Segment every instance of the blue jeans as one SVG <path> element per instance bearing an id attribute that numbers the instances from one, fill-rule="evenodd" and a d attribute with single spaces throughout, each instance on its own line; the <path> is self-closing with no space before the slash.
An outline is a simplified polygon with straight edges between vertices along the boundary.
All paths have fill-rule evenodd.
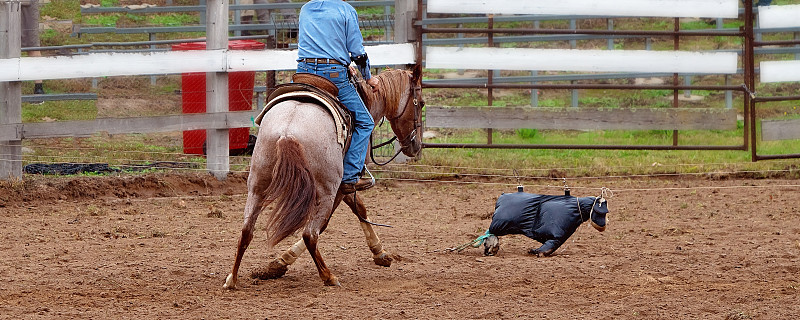
<path id="1" fill-rule="evenodd" d="M 753 1 L 753 5 L 754 7 L 763 6 L 770 6 L 772 1 L 773 0 L 761 0 L 755 1 L 755 0 Z M 744 3 L 744 1 L 741 2 Z"/>
<path id="2" fill-rule="evenodd" d="M 344 171 L 342 183 L 354 183 L 359 179 L 359 175 L 364 167 L 369 145 L 369 138 L 374 127 L 374 122 L 371 115 L 352 84 L 348 80 L 346 66 L 335 64 L 318 64 L 314 63 L 298 62 L 298 66 L 296 72 L 303 72 L 316 74 L 324 77 L 332 81 L 339 88 L 338 98 L 346 108 L 352 112 L 354 116 L 353 122 L 354 126 L 351 140 L 349 148 L 344 157 L 343 165 Z"/>

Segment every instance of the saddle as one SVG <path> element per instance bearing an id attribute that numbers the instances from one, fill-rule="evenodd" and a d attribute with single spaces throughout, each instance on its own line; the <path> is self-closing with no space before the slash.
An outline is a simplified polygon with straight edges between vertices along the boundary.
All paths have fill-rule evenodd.
<path id="1" fill-rule="evenodd" d="M 254 121 L 256 125 L 260 125 L 264 116 L 274 105 L 287 100 L 292 100 L 317 104 L 324 107 L 330 114 L 335 122 L 337 141 L 342 147 L 343 154 L 348 150 L 352 133 L 352 116 L 350 112 L 338 99 L 338 89 L 334 83 L 324 77 L 309 73 L 297 73 L 292 76 L 292 83 L 288 83 L 277 85 L 274 91 L 269 95 L 265 106 Z"/>

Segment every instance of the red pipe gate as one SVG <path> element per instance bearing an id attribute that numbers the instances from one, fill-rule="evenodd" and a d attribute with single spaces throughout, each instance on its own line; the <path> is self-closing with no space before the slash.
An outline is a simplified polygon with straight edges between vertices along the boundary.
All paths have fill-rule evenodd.
<path id="1" fill-rule="evenodd" d="M 673 39 L 673 52 L 679 52 L 681 37 L 724 37 L 728 39 L 739 39 L 743 44 L 741 64 L 743 68 L 743 83 L 739 85 L 683 85 L 679 83 L 679 76 L 677 72 L 672 74 L 672 83 L 659 85 L 591 84 L 494 83 L 493 70 L 489 70 L 486 83 L 447 83 L 422 81 L 422 88 L 454 88 L 487 89 L 488 107 L 493 105 L 493 89 L 565 89 L 640 90 L 672 90 L 672 113 L 680 110 L 679 90 L 703 90 L 739 92 L 743 97 L 743 120 L 744 126 L 740 144 L 732 145 L 679 145 L 679 129 L 672 130 L 672 145 L 580 145 L 558 144 L 492 144 L 492 127 L 480 127 L 491 122 L 471 121 L 464 121 L 479 124 L 473 128 L 487 128 L 488 134 L 487 143 L 424 143 L 425 148 L 485 148 L 508 149 L 609 149 L 656 150 L 751 150 L 753 161 L 784 158 L 800 158 L 800 154 L 766 155 L 759 155 L 756 148 L 758 137 L 755 123 L 757 119 L 756 107 L 758 103 L 777 101 L 800 100 L 800 96 L 796 95 L 777 97 L 762 97 L 755 95 L 755 47 L 800 44 L 800 40 L 788 41 L 756 41 L 754 35 L 754 13 L 752 0 L 744 0 L 744 26 L 735 31 L 727 30 L 703 30 L 697 31 L 681 30 L 679 18 L 674 18 L 673 30 L 625 30 L 502 28 L 495 28 L 493 15 L 488 15 L 488 28 L 438 27 L 434 28 L 423 25 L 423 0 L 417 0 L 416 20 L 414 26 L 416 37 L 416 66 L 414 72 L 421 73 L 423 59 L 431 57 L 431 47 L 425 47 L 427 57 L 423 57 L 423 35 L 432 34 L 488 34 L 488 48 L 495 47 L 494 38 L 495 34 L 522 35 L 563 35 L 567 34 L 588 35 L 666 37 Z M 524 116 L 519 116 L 520 109 L 506 112 L 494 107 L 492 112 L 484 110 L 471 110 L 467 112 L 456 110 L 443 110 L 427 107 L 426 115 L 446 118 L 453 117 L 518 117 L 515 125 L 524 125 L 534 119 L 548 115 L 540 111 L 532 112 Z M 455 124 L 456 120 L 435 121 L 441 125 L 457 127 L 464 124 Z M 579 113 L 575 110 L 566 116 L 574 116 Z"/>

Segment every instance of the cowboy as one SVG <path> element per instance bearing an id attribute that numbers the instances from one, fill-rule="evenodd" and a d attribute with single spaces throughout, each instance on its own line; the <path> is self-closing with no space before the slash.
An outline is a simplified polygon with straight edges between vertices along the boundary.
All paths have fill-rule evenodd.
<path id="1" fill-rule="evenodd" d="M 320 75 L 332 81 L 339 89 L 338 98 L 346 108 L 352 112 L 354 127 L 349 149 L 344 156 L 343 167 L 343 175 L 340 191 L 345 194 L 368 189 L 376 183 L 373 178 L 361 178 L 369 145 L 369 137 L 374 127 L 374 122 L 367 108 L 353 85 L 349 82 L 347 74 L 350 63 L 354 61 L 364 78 L 374 91 L 380 90 L 377 79 L 371 77 L 369 60 L 363 44 L 363 38 L 359 28 L 357 12 L 351 5 L 341 0 L 311 0 L 301 8 L 299 19 L 298 44 L 298 63 L 297 72 L 305 72 Z"/>

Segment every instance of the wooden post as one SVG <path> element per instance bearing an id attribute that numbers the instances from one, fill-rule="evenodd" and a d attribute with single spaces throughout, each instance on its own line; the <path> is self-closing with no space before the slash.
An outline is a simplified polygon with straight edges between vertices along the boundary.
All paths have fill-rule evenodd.
<path id="1" fill-rule="evenodd" d="M 266 88 L 264 96 L 268 96 L 274 91 L 277 84 L 276 77 L 276 70 L 266 70 L 266 77 L 265 86 Z M 275 36 L 269 36 L 266 40 L 266 49 L 276 49 L 276 41 Z M 259 105 L 259 111 L 262 106 L 264 105 Z"/>
<path id="2" fill-rule="evenodd" d="M 416 36 L 413 24 L 417 8 L 417 0 L 395 0 L 395 15 L 394 38 L 394 43 L 406 43 L 416 41 Z M 401 153 L 393 160 L 397 163 L 406 163 L 410 158 Z M 398 142 L 394 142 L 393 144 L 395 152 L 399 151 L 402 148 Z M 421 61 L 416 61 L 416 63 L 421 63 Z"/>
<path id="3" fill-rule="evenodd" d="M 209 0 L 207 6 L 206 14 L 207 18 L 206 32 L 207 36 L 207 50 L 228 50 L 228 18 L 229 0 Z M 206 136 L 207 168 L 217 179 L 225 180 L 229 171 L 229 129 L 208 129 Z M 228 112 L 229 108 L 228 85 L 228 74 L 224 72 L 209 72 L 206 76 L 206 113 Z"/>
<path id="4" fill-rule="evenodd" d="M 19 58 L 21 54 L 21 25 L 20 2 L 0 1 L 0 59 L 11 58 Z M 21 84 L 18 80 L 10 82 L 0 82 L 0 124 L 21 124 L 22 120 L 21 113 Z M 0 141 L 0 179 L 22 179 L 22 140 L 11 140 L 9 141 Z"/>
<path id="5" fill-rule="evenodd" d="M 416 15 L 417 5 L 417 0 L 395 0 L 395 17 L 394 36 L 395 43 L 408 43 L 416 40 L 413 25 L 413 20 Z"/>
<path id="6" fill-rule="evenodd" d="M 578 94 L 578 90 L 576 89 L 572 89 L 571 92 L 571 107 L 576 108 L 578 107 L 579 101 Z M 570 29 L 573 30 L 577 29 L 577 24 L 575 19 L 572 19 L 569 21 Z M 577 40 L 569 40 L 571 50 L 572 49 L 576 49 L 577 47 Z M 570 83 L 575 85 L 575 81 L 571 81 Z"/>

